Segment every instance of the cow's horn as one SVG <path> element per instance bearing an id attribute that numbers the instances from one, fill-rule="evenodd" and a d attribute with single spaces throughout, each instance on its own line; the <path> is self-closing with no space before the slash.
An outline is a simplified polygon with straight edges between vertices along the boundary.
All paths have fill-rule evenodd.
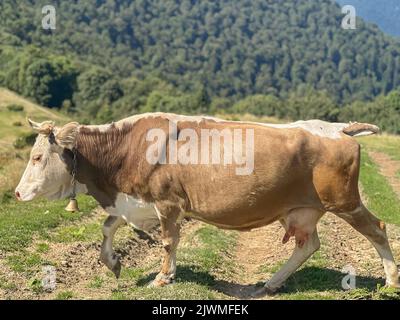
<path id="1" fill-rule="evenodd" d="M 55 125 L 56 124 L 52 121 L 47 121 L 40 123 L 35 122 L 30 119 L 28 119 L 28 121 L 33 130 L 34 130 L 40 133 L 40 134 L 49 135 L 53 132 Z"/>
<path id="2" fill-rule="evenodd" d="M 69 203 L 65 209 L 66 211 L 71 212 L 78 212 L 80 211 L 78 205 L 78 203 L 76 199 L 72 198 Z"/>

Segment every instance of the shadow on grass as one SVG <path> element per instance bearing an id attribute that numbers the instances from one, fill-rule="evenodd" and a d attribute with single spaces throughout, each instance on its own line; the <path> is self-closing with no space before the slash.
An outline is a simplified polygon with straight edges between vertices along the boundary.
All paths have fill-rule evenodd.
<path id="1" fill-rule="evenodd" d="M 311 267 L 306 267 L 296 272 L 293 276 L 289 278 L 285 286 L 281 291 L 287 293 L 305 293 L 308 291 L 320 291 L 335 290 L 342 291 L 342 280 L 345 276 L 345 274 L 332 269 L 310 266 Z M 375 290 L 378 284 L 384 285 L 385 281 L 381 278 L 368 277 L 362 276 L 356 276 L 356 287 L 359 289 Z"/>
<path id="2" fill-rule="evenodd" d="M 276 294 L 297 294 L 306 295 L 307 293 L 314 294 L 318 292 L 333 291 L 344 292 L 341 285 L 344 274 L 336 270 L 312 266 L 308 266 L 298 271 L 289 278 L 283 288 L 281 288 Z M 241 299 L 250 299 L 252 294 L 264 284 L 262 282 L 255 284 L 241 284 L 223 280 L 218 280 L 213 276 L 206 272 L 196 270 L 196 266 L 179 266 L 177 269 L 177 282 L 190 282 L 205 286 L 229 296 Z M 362 289 L 370 291 L 376 290 L 378 284 L 384 285 L 384 279 L 380 278 L 367 277 L 363 276 L 356 276 L 356 285 L 357 289 Z M 138 286 L 145 286 L 151 282 L 157 274 L 153 273 L 139 279 L 137 283 Z"/>
<path id="3" fill-rule="evenodd" d="M 217 282 L 213 276 L 206 272 L 197 270 L 198 268 L 195 266 L 177 266 L 176 281 L 179 282 L 193 282 L 202 285 L 207 286 L 212 288 Z M 137 286 L 145 286 L 155 279 L 157 273 L 152 273 L 140 278 L 137 282 Z"/>

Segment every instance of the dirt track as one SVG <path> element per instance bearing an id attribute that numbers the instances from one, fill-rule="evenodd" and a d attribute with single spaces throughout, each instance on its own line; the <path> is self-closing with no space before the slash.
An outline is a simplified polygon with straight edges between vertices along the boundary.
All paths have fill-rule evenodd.
<path id="1" fill-rule="evenodd" d="M 371 151 L 370 150 L 369 155 L 373 161 L 378 164 L 380 168 L 380 172 L 389 182 L 396 194 L 400 197 L 400 177 L 397 175 L 400 171 L 400 162 L 392 159 L 386 154 L 381 152 Z"/>

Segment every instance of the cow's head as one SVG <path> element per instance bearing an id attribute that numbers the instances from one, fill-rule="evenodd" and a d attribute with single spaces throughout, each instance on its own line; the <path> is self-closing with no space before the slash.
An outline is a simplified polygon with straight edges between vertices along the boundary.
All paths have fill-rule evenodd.
<path id="1" fill-rule="evenodd" d="M 79 125 L 78 123 L 69 123 L 62 127 L 56 127 L 54 123 L 50 121 L 39 123 L 28 120 L 31 128 L 39 133 L 30 155 L 30 160 L 18 186 L 15 191 L 16 198 L 21 201 L 29 201 L 39 197 L 44 197 L 50 200 L 61 199 L 69 196 L 72 192 L 72 183 L 71 167 L 73 160 L 73 154 L 71 151 L 74 147 Z"/>

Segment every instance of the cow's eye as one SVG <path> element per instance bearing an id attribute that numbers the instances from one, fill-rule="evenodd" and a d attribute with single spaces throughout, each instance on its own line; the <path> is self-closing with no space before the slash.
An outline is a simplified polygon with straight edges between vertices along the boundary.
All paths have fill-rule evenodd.
<path id="1" fill-rule="evenodd" d="M 42 155 L 36 155 L 32 158 L 33 162 L 33 163 L 37 163 L 41 161 L 42 159 Z"/>

